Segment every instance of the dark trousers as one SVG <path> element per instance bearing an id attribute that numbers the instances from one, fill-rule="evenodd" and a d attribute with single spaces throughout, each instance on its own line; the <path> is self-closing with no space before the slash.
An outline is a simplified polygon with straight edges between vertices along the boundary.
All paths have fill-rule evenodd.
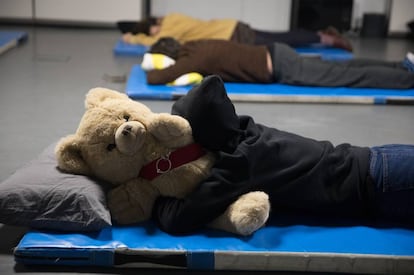
<path id="1" fill-rule="evenodd" d="M 311 86 L 338 87 L 367 87 L 378 88 L 405 89 L 414 87 L 414 73 L 408 71 L 402 66 L 402 62 L 393 62 L 359 59 L 352 59 L 348 61 L 324 61 L 319 59 L 300 56 L 297 52 L 288 46 L 283 44 L 276 43 L 269 47 L 272 58 L 275 81 L 284 84 Z"/>
<path id="2" fill-rule="evenodd" d="M 259 45 L 267 45 L 272 44 L 276 42 L 286 44 L 293 47 L 306 45 L 316 43 L 320 43 L 320 38 L 316 32 L 304 30 L 294 30 L 286 32 L 269 32 L 254 30 L 254 35 L 255 37 L 254 44 Z"/>

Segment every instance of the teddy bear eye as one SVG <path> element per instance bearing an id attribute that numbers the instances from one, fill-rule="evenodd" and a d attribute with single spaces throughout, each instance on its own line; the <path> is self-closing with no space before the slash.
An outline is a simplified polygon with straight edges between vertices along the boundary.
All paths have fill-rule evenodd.
<path id="1" fill-rule="evenodd" d="M 124 115 L 123 118 L 127 121 L 129 121 L 130 117 L 129 115 Z"/>
<path id="2" fill-rule="evenodd" d="M 116 148 L 116 144 L 108 144 L 106 148 L 108 151 L 111 151 Z"/>

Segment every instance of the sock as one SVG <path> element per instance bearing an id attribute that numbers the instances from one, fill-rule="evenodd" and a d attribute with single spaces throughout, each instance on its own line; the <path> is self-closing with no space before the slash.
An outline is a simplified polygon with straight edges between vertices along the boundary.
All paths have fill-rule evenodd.
<path id="1" fill-rule="evenodd" d="M 180 86 L 193 85 L 201 83 L 203 76 L 200 74 L 195 72 L 191 72 L 183 75 L 177 78 L 177 79 L 170 83 L 168 83 L 168 85 L 173 86 Z"/>
<path id="2" fill-rule="evenodd" d="M 143 62 L 142 60 L 141 66 L 144 71 L 165 69 L 166 68 L 170 66 L 175 64 L 175 60 L 165 55 L 161 54 L 157 54 L 145 53 L 143 57 Z"/>
<path id="3" fill-rule="evenodd" d="M 414 72 L 414 54 L 410 52 L 409 51 L 403 61 L 403 65 L 408 71 L 413 72 Z"/>

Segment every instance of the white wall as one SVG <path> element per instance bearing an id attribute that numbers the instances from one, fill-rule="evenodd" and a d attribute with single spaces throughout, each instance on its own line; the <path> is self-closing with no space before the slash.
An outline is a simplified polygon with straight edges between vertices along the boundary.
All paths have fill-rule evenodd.
<path id="1" fill-rule="evenodd" d="M 377 13 L 386 14 L 387 2 L 387 0 L 354 0 L 353 6 L 353 10 L 352 27 L 355 28 L 361 28 L 362 26 L 362 22 L 363 14 L 366 13 Z"/>
<path id="2" fill-rule="evenodd" d="M 152 0 L 152 15 L 161 16 L 171 12 L 182 12 L 202 19 L 223 18 L 234 18 L 247 23 L 257 29 L 280 31 L 288 30 L 290 26 L 291 0 Z M 142 0 L 33 0 L 35 4 L 35 11 L 36 19 L 51 20 L 113 23 L 119 20 L 138 20 L 142 18 Z M 414 0 L 354 0 L 352 27 L 357 28 L 362 27 L 362 17 L 364 13 L 372 12 L 377 13 L 387 13 L 388 2 L 392 2 L 389 32 L 408 32 L 406 23 L 414 19 Z M 32 0 L 0 0 L 0 18 L 25 19 L 32 19 Z"/>
<path id="3" fill-rule="evenodd" d="M 11 18 L 24 19 L 28 19 L 32 17 L 32 4 L 31 0 L 0 0 L 0 18 Z"/>
<path id="4" fill-rule="evenodd" d="M 143 12 L 141 0 L 54 0 L 34 0 L 35 7 L 32 11 L 32 0 L 0 0 L 0 18 L 25 19 L 64 21 L 74 21 L 98 23 L 113 23 L 120 20 L 141 20 Z"/>
<path id="5" fill-rule="evenodd" d="M 224 18 L 234 18 L 249 23 L 253 27 L 257 29 L 280 31 L 289 30 L 290 24 L 291 4 L 292 0 L 152 0 L 152 15 L 157 16 L 161 16 L 171 12 L 181 12 L 201 19 Z M 405 24 L 409 21 L 414 19 L 414 0 L 354 0 L 352 20 L 352 28 L 361 28 L 364 13 L 379 13 L 388 15 L 389 2 L 393 4 L 390 16 L 390 31 L 406 32 L 408 30 Z"/>
<path id="6" fill-rule="evenodd" d="M 414 0 L 354 0 L 353 17 L 353 26 L 358 28 L 362 26 L 362 18 L 364 13 L 372 12 L 373 13 L 381 13 L 389 16 L 389 33 L 402 33 L 409 32 L 409 28 L 407 27 L 407 23 L 414 20 Z"/>
<path id="7" fill-rule="evenodd" d="M 151 8 L 153 16 L 162 16 L 168 13 L 175 12 L 184 13 L 202 19 L 227 18 L 234 18 L 249 24 L 254 28 L 265 30 L 288 30 L 290 25 L 291 0 L 152 0 L 152 4 Z"/>
<path id="8" fill-rule="evenodd" d="M 412 0 L 393 0 L 391 10 L 391 18 L 389 26 L 389 31 L 392 32 L 408 32 L 409 28 L 407 27 L 407 23 L 414 20 L 414 1 Z"/>
<path id="9" fill-rule="evenodd" d="M 124 0 L 120 1 L 108 0 L 36 0 L 36 19 L 53 20 L 83 21 L 102 22 L 114 22 L 125 19 L 133 19 L 137 20 L 140 19 L 142 14 L 141 1 L 137 0 Z"/>

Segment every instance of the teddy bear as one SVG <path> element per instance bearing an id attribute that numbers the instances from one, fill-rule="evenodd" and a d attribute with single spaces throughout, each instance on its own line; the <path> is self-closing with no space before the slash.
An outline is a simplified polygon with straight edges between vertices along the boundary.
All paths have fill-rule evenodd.
<path id="1" fill-rule="evenodd" d="M 146 105 L 131 99 L 125 94 L 112 90 L 98 87 L 90 90 L 86 95 L 85 112 L 75 133 L 62 138 L 56 146 L 55 150 L 58 166 L 63 172 L 86 175 L 109 183 L 114 186 L 107 194 L 108 206 L 114 221 L 120 224 L 130 224 L 150 220 L 154 203 L 159 196 L 183 198 L 195 189 L 207 177 L 215 161 L 214 153 L 207 150 L 194 142 L 191 126 L 187 120 L 180 116 L 167 113 L 154 113 Z M 270 206 L 268 195 L 260 191 L 250 191 L 238 197 L 226 210 L 206 226 L 245 236 L 249 235 L 264 226 L 269 216 Z"/>

